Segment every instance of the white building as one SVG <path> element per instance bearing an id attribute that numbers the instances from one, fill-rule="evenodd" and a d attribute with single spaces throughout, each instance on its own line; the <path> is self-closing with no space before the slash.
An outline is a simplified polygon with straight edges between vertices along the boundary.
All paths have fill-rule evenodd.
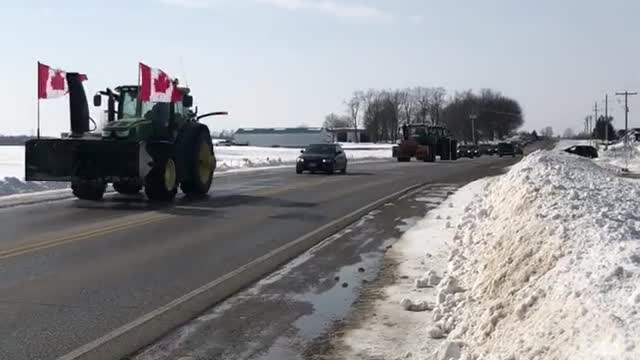
<path id="1" fill-rule="evenodd" d="M 238 144 L 244 144 L 252 146 L 273 147 L 304 147 L 310 144 L 317 143 L 332 143 L 332 135 L 323 128 L 240 128 L 234 134 L 234 142 Z"/>

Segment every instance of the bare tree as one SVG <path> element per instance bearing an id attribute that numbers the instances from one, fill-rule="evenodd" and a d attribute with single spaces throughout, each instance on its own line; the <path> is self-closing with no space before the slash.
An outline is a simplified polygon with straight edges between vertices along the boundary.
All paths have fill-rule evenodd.
<path id="1" fill-rule="evenodd" d="M 422 124 L 427 124 L 427 118 L 429 117 L 430 107 L 432 99 L 432 89 L 424 87 L 417 87 L 413 89 L 413 96 L 415 97 L 416 111 L 416 122 Z"/>
<path id="2" fill-rule="evenodd" d="M 400 105 L 402 110 L 402 114 L 401 118 L 403 119 L 403 123 L 408 125 L 412 123 L 412 119 L 414 116 L 416 109 L 415 102 L 415 98 L 414 94 L 411 89 L 406 89 L 399 92 L 401 103 Z"/>
<path id="3" fill-rule="evenodd" d="M 358 129 L 359 118 L 358 116 L 364 100 L 364 94 L 360 91 L 355 91 L 352 96 L 350 100 L 346 101 L 346 104 L 348 108 L 348 112 L 350 116 L 351 124 L 354 130 L 354 134 L 356 142 L 359 142 Z"/>
<path id="4" fill-rule="evenodd" d="M 573 129 L 571 128 L 566 128 L 564 132 L 563 133 L 563 138 L 565 138 L 569 139 L 575 137 L 575 133 Z"/>
<path id="5" fill-rule="evenodd" d="M 323 127 L 327 129 L 346 128 L 351 126 L 351 118 L 346 115 L 337 115 L 334 113 L 329 113 L 325 118 L 323 125 Z"/>
<path id="6" fill-rule="evenodd" d="M 540 131 L 540 135 L 547 138 L 553 137 L 554 132 L 551 126 L 547 126 Z"/>
<path id="7" fill-rule="evenodd" d="M 439 124 L 440 122 L 441 111 L 444 105 L 446 93 L 445 89 L 441 87 L 431 89 L 431 98 L 430 111 L 429 111 L 431 119 L 433 124 Z"/>

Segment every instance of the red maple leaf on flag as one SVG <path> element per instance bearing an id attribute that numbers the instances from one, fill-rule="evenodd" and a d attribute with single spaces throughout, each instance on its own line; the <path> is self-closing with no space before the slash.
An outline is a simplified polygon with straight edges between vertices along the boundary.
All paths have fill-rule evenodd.
<path id="1" fill-rule="evenodd" d="M 51 79 L 51 88 L 54 90 L 65 90 L 65 82 L 66 80 L 61 71 L 57 70 L 56 70 L 53 77 Z"/>
<path id="2" fill-rule="evenodd" d="M 170 85 L 170 81 L 166 74 L 163 72 L 158 73 L 158 78 L 154 80 L 154 83 L 155 91 L 165 93 L 169 87 Z"/>

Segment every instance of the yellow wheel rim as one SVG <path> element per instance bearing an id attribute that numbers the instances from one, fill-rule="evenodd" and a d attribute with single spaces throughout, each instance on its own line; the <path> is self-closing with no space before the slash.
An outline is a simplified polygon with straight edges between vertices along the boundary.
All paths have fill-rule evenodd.
<path id="1" fill-rule="evenodd" d="M 171 191 L 175 189 L 177 176 L 176 175 L 176 168 L 175 163 L 172 159 L 168 159 L 165 168 L 164 177 L 164 181 L 165 187 L 167 191 Z"/>
<path id="2" fill-rule="evenodd" d="M 198 174 L 201 184 L 206 184 L 212 171 L 213 158 L 210 152 L 208 144 L 204 141 L 200 146 L 199 150 L 198 159 Z"/>

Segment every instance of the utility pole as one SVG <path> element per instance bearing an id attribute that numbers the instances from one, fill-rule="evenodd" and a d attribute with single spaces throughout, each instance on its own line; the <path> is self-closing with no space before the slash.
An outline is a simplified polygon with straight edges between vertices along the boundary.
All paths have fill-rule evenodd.
<path id="1" fill-rule="evenodd" d="M 627 137 L 628 129 L 628 115 L 629 111 L 628 102 L 628 98 L 629 96 L 633 96 L 638 94 L 637 92 L 633 92 L 625 91 L 623 92 L 617 92 L 616 95 L 620 96 L 624 96 L 625 102 L 625 136 L 624 140 L 625 148 L 627 147 L 628 141 L 628 135 Z"/>
<path id="2" fill-rule="evenodd" d="M 604 138 L 605 144 L 605 151 L 608 147 L 609 142 L 608 137 L 608 128 L 609 124 L 608 111 L 608 94 L 605 94 L 605 116 L 604 114 L 605 122 L 605 129 L 604 131 L 605 135 L 605 140 Z"/>
<path id="3" fill-rule="evenodd" d="M 470 116 L 472 131 L 472 141 L 474 145 L 476 144 L 475 127 L 475 121 L 477 117 L 477 115 L 475 114 L 471 114 Z"/>
<path id="4" fill-rule="evenodd" d="M 592 128 L 591 133 L 592 140 L 597 144 L 597 134 L 594 134 L 597 127 L 598 117 L 598 104 L 596 100 L 594 107 L 594 119 Z"/>

